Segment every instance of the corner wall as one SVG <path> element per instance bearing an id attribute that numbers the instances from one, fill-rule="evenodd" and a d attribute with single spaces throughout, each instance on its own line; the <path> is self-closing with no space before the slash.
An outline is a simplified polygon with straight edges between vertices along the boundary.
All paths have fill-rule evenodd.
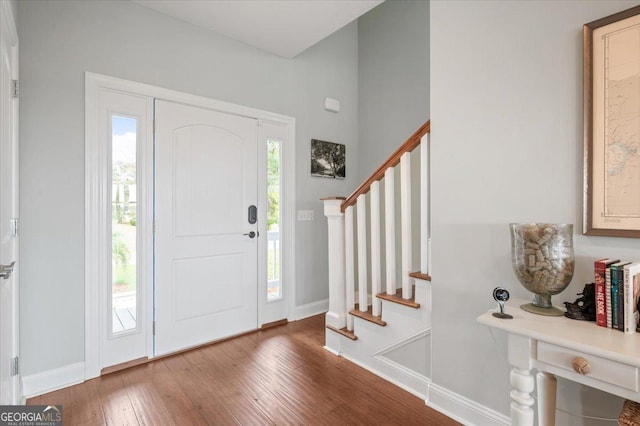
<path id="1" fill-rule="evenodd" d="M 383 3 L 358 19 L 358 135 L 361 148 L 358 153 L 359 161 L 359 181 L 366 179 L 417 129 L 429 118 L 429 1 L 403 0 L 391 0 Z"/>
<path id="2" fill-rule="evenodd" d="M 637 5 L 638 1 L 533 1 L 511 2 L 479 1 L 431 1 L 432 216 L 433 354 L 433 383 L 504 414 L 509 414 L 509 381 L 505 336 L 495 331 L 497 344 L 487 329 L 475 323 L 475 318 L 493 306 L 491 290 L 498 285 L 506 287 L 513 296 L 529 299 L 531 295 L 520 285 L 511 269 L 508 222 L 559 222 L 575 224 L 576 271 L 571 286 L 553 299 L 555 305 L 574 299 L 585 283 L 593 281 L 593 259 L 607 256 L 640 260 L 639 241 L 634 239 L 581 236 L 583 155 L 582 112 L 582 24 Z M 560 381 L 558 408 L 584 415 L 616 418 L 621 400 L 605 396 L 592 389 Z M 558 413 L 558 425 L 602 424 L 588 421 Z"/>
<path id="3" fill-rule="evenodd" d="M 18 1 L 21 87 L 20 112 L 21 254 L 21 362 L 23 375 L 32 375 L 84 361 L 84 72 L 89 71 L 163 87 L 296 117 L 296 209 L 314 209 L 315 221 L 297 223 L 296 253 L 297 257 L 296 305 L 312 304 L 328 298 L 326 226 L 319 199 L 324 196 L 348 194 L 357 184 L 357 24 L 353 23 L 291 60 L 281 58 L 129 2 Z M 341 181 L 310 177 L 309 165 L 311 137 L 347 144 L 347 179 Z M 327 95 L 342 100 L 342 113 L 336 114 L 323 111 L 323 100 Z"/>

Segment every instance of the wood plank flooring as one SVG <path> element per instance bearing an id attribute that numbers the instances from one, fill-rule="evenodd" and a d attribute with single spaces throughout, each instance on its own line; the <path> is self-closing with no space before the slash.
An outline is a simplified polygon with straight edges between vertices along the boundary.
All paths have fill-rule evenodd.
<path id="1" fill-rule="evenodd" d="M 323 349 L 325 328 L 324 316 L 320 315 L 278 327 L 268 329 L 103 376 L 78 385 L 30 399 L 27 404 L 62 405 L 64 425 L 358 425 L 454 425 L 459 424 L 426 406 L 423 401 L 358 366 Z"/>

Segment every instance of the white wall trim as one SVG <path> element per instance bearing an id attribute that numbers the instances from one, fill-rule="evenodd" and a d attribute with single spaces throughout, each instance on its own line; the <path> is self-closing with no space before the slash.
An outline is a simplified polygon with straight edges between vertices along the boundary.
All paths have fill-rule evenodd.
<path id="1" fill-rule="evenodd" d="M 323 348 L 332 354 L 336 356 L 340 356 L 340 353 L 336 350 L 330 347 L 325 345 Z"/>
<path id="2" fill-rule="evenodd" d="M 8 115 L 3 115 L 2 121 L 9 116 L 8 121 L 4 123 L 6 132 L 10 135 L 4 146 L 0 148 L 2 155 L 7 155 L 10 159 L 11 167 L 6 177 L 13 181 L 12 188 L 13 192 L 10 196 L 10 217 L 19 219 L 19 99 L 11 97 L 10 93 L 4 92 L 0 96 L 7 97 L 6 103 L 9 107 Z M 19 237 L 14 239 L 14 251 L 12 260 L 16 262 L 12 278 L 8 283 L 11 287 L 10 293 L 10 300 L 3 301 L 3 306 L 12 308 L 7 328 L 3 328 L 2 332 L 9 331 L 6 342 L 9 349 L 10 357 L 19 356 L 20 348 L 20 329 L 19 325 L 20 311 L 19 291 L 20 287 L 20 245 Z M 0 4 L 0 55 L 6 55 L 11 69 L 9 71 L 11 80 L 19 80 L 19 48 L 17 27 L 15 13 L 9 2 L 2 0 Z M 10 400 L 3 402 L 17 404 L 22 398 L 20 375 L 10 377 Z M 10 359 L 1 359 L 2 363 L 8 363 Z"/>
<path id="3" fill-rule="evenodd" d="M 408 386 L 392 377 L 369 365 L 349 356 L 341 352 L 340 356 L 361 367 L 386 380 L 421 399 L 426 400 L 426 396 L 417 390 Z M 409 377 L 412 381 L 421 383 L 427 390 L 431 383 L 430 379 L 404 367 L 388 359 L 384 359 L 383 362 L 388 365 L 393 367 L 400 373 Z M 381 361 L 383 359 L 377 358 L 374 359 Z"/>
<path id="4" fill-rule="evenodd" d="M 106 287 L 106 272 L 110 266 L 106 264 L 107 236 L 100 224 L 105 223 L 107 184 L 105 174 L 100 169 L 106 167 L 106 154 L 95 139 L 100 130 L 98 98 L 100 90 L 105 89 L 195 106 L 229 114 L 286 125 L 288 129 L 288 142 L 283 147 L 283 166 L 282 171 L 283 191 L 283 250 L 282 257 L 288 261 L 283 267 L 283 279 L 288 283 L 294 283 L 295 271 L 295 118 L 287 116 L 159 87 L 88 72 L 85 72 L 85 258 L 85 379 L 97 377 L 102 367 L 101 354 L 101 337 L 106 326 L 103 316 L 101 289 Z M 287 285 L 287 296 L 289 303 L 287 317 L 291 320 L 295 299 L 295 285 Z M 151 340 L 151 333 L 147 333 L 148 343 L 148 356 L 153 356 Z M 151 306 L 151 290 L 146 305 Z M 143 320 L 148 322 L 150 331 L 151 316 Z"/>
<path id="5" fill-rule="evenodd" d="M 301 305 L 295 307 L 294 320 L 299 320 L 328 312 L 329 308 L 329 299 L 324 299 L 319 301 L 310 303 L 309 304 Z"/>
<path id="6" fill-rule="evenodd" d="M 8 1 L 0 1 L 0 24 L 7 30 L 5 35 L 9 37 L 8 44 L 11 45 L 18 45 L 18 35 L 15 16 L 13 10 Z"/>
<path id="7" fill-rule="evenodd" d="M 375 359 L 380 362 L 384 363 L 393 368 L 402 374 L 412 379 L 412 381 L 420 383 L 428 387 L 431 382 L 430 378 L 419 373 L 413 370 L 390 359 L 383 356 L 376 356 Z M 405 391 L 406 390 L 424 400 L 426 399 L 426 395 L 420 393 L 415 390 L 411 390 L 405 387 Z"/>
<path id="8" fill-rule="evenodd" d="M 431 329 L 429 328 L 415 333 L 404 339 L 399 342 L 393 344 L 383 348 L 376 352 L 371 355 L 375 357 L 381 356 L 414 342 L 420 339 L 431 335 Z"/>
<path id="9" fill-rule="evenodd" d="M 22 379 L 23 394 L 25 398 L 29 398 L 70 386 L 84 382 L 85 372 L 85 362 L 77 363 L 31 375 L 25 376 Z"/>
<path id="10" fill-rule="evenodd" d="M 509 417 L 449 390 L 436 384 L 431 383 L 429 387 L 429 393 L 426 405 L 448 416 L 457 421 L 467 425 L 500 426 L 511 425 L 511 421 Z"/>

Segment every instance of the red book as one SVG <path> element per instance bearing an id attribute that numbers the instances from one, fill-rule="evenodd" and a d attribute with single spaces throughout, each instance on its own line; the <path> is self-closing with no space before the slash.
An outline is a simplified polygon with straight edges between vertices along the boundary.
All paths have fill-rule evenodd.
<path id="1" fill-rule="evenodd" d="M 607 310 L 606 301 L 605 278 L 606 267 L 618 261 L 605 258 L 594 261 L 594 272 L 596 308 L 596 324 L 603 327 L 607 327 Z"/>

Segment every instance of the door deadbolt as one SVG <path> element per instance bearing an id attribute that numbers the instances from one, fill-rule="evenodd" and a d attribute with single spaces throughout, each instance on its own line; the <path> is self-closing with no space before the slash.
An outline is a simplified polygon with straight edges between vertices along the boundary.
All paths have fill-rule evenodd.
<path id="1" fill-rule="evenodd" d="M 248 209 L 248 220 L 249 224 L 255 224 L 257 221 L 257 207 L 254 205 L 250 205 Z"/>

